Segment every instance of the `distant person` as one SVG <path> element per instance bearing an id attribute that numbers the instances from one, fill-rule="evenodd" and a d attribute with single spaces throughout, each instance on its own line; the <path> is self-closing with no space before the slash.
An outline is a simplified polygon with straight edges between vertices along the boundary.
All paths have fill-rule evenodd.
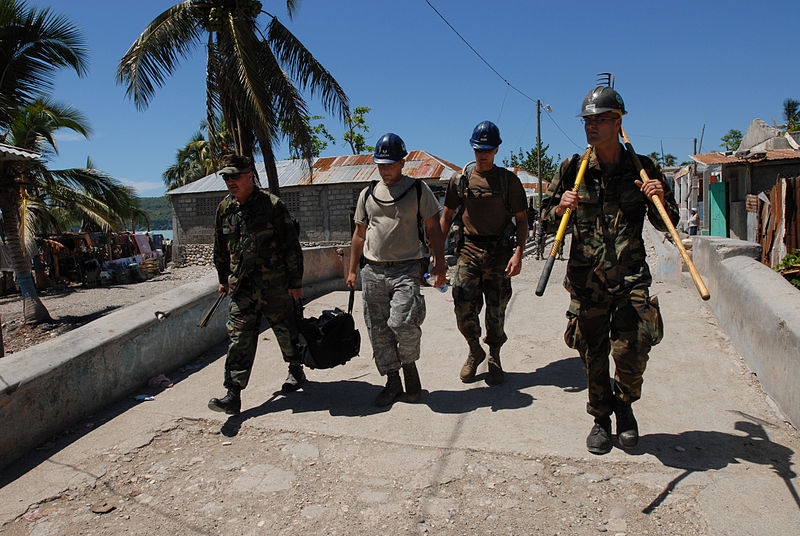
<path id="1" fill-rule="evenodd" d="M 279 198 L 258 188 L 255 183 L 250 159 L 239 155 L 228 155 L 223 158 L 223 166 L 219 172 L 230 194 L 217 206 L 213 260 L 218 274 L 220 293 L 230 293 L 231 301 L 226 325 L 230 341 L 225 364 L 224 383 L 227 393 L 222 399 L 212 398 L 208 404 L 209 409 L 230 414 L 239 414 L 241 407 L 241 391 L 247 387 L 255 355 L 262 314 L 268 321 L 278 342 L 284 361 L 288 363 L 289 373 L 281 388 L 284 393 L 295 391 L 306 381 L 297 344 L 298 336 L 293 301 L 302 297 L 303 256 L 296 229 L 287 209 Z"/>
<path id="2" fill-rule="evenodd" d="M 645 258 L 646 254 L 642 234 L 645 214 L 658 230 L 667 230 L 650 199 L 654 195 L 660 199 L 674 224 L 678 222 L 678 211 L 669 186 L 662 182 L 661 172 L 650 158 L 638 156 L 651 180 L 643 184 L 631 156 L 619 142 L 622 117 L 626 112 L 622 97 L 611 87 L 597 87 L 584 98 L 581 114 L 587 141 L 594 149 L 578 192 L 571 191 L 579 168 L 577 155 L 561 164 L 558 174 L 548 189 L 548 197 L 555 198 L 545 217 L 556 223 L 568 208 L 573 211 L 572 238 L 565 284 L 572 300 L 566 314 L 568 321 L 564 342 L 580 352 L 587 377 L 588 397 L 587 411 L 596 421 L 586 440 L 587 449 L 594 454 L 604 454 L 612 449 L 611 414 L 615 413 L 617 438 L 622 448 L 633 448 L 639 443 L 638 425 L 630 405 L 640 398 L 643 376 L 651 347 L 659 343 L 663 334 L 663 324 L 657 299 L 648 295 L 652 279 Z M 613 356 L 615 365 L 613 380 L 609 376 L 609 352 Z"/>
<path id="3" fill-rule="evenodd" d="M 362 281 L 364 314 L 376 366 L 380 374 L 386 377 L 386 384 L 375 400 L 375 406 L 390 406 L 403 392 L 399 371 L 403 370 L 407 399 L 412 402 L 419 401 L 421 394 L 421 382 L 416 364 L 420 357 L 421 326 L 426 314 L 424 298 L 419 291 L 424 269 L 421 260 L 427 265 L 424 239 L 426 234 L 433 253 L 435 286 L 444 286 L 446 273 L 442 236 L 438 223 L 440 207 L 433 193 L 424 182 L 402 174 L 406 149 L 402 139 L 394 133 L 387 133 L 377 141 L 373 159 L 382 178 L 360 192 L 354 218 L 356 226 L 352 237 L 351 254 L 346 283 L 349 288 L 355 289 L 359 263 L 363 253 Z"/>
<path id="4" fill-rule="evenodd" d="M 694 236 L 698 234 L 699 222 L 699 216 L 697 213 L 696 209 L 691 209 L 691 214 L 688 221 L 689 227 L 689 235 Z"/>
<path id="5" fill-rule="evenodd" d="M 479 313 L 486 302 L 485 320 L 486 334 L 484 341 L 489 346 L 488 383 L 494 385 L 504 382 L 504 374 L 500 358 L 500 350 L 507 338 L 504 328 L 506 308 L 512 295 L 511 278 L 521 272 L 522 256 L 528 232 L 526 195 L 520 180 L 514 173 L 493 163 L 501 142 L 498 126 L 490 121 L 483 121 L 475 127 L 469 141 L 474 151 L 476 165 L 451 178 L 447 187 L 440 224 L 444 235 L 449 230 L 457 209 L 461 208 L 464 243 L 460 249 L 456 273 L 453 283 L 454 309 L 458 328 L 466 340 L 469 350 L 459 375 L 464 383 L 474 379 L 478 367 L 487 356 L 480 342 L 481 329 Z"/>

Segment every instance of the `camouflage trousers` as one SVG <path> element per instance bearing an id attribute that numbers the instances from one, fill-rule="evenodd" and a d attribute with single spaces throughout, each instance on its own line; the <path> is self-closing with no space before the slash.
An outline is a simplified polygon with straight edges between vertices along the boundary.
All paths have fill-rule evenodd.
<path id="1" fill-rule="evenodd" d="M 657 298 L 650 298 L 647 289 L 636 289 L 625 295 L 602 301 L 579 300 L 573 295 L 567 314 L 568 323 L 564 338 L 567 345 L 578 350 L 582 359 L 587 378 L 588 395 L 587 412 L 596 417 L 610 416 L 615 400 L 629 405 L 640 398 L 644 372 L 651 347 L 659 343 L 663 335 L 663 325 Z M 613 356 L 615 367 L 613 386 L 609 374 L 609 352 Z"/>
<path id="2" fill-rule="evenodd" d="M 243 283 L 231 298 L 226 326 L 230 341 L 225 364 L 224 388 L 229 389 L 235 387 L 243 388 L 247 386 L 255 357 L 257 343 L 262 316 L 266 318 L 276 338 L 285 362 L 292 364 L 300 364 L 300 354 L 297 348 L 298 334 L 294 312 L 293 300 L 286 289 L 263 289 L 247 285 Z"/>
<path id="3" fill-rule="evenodd" d="M 459 257 L 457 268 L 453 283 L 453 291 L 454 309 L 458 328 L 467 341 L 479 339 L 481 332 L 479 316 L 485 300 L 486 310 L 484 319 L 486 330 L 485 343 L 493 350 L 498 350 L 508 340 L 504 330 L 505 312 L 512 295 L 511 279 L 505 276 L 505 268 L 513 252 L 497 248 L 483 249 L 467 244 Z"/>
<path id="4" fill-rule="evenodd" d="M 420 355 L 421 326 L 426 314 L 425 300 L 420 291 L 421 268 L 418 260 L 389 265 L 365 265 L 361 271 L 365 323 L 369 334 L 376 366 L 382 376 L 398 370 L 405 364 L 411 364 L 418 360 Z"/>

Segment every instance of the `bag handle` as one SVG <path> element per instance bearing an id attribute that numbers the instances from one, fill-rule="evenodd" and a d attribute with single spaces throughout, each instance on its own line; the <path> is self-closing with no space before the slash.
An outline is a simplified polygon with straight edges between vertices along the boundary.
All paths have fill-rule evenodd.
<path id="1" fill-rule="evenodd" d="M 348 307 L 348 314 L 352 314 L 353 307 L 354 303 L 354 294 L 355 290 L 354 289 L 350 289 Z"/>

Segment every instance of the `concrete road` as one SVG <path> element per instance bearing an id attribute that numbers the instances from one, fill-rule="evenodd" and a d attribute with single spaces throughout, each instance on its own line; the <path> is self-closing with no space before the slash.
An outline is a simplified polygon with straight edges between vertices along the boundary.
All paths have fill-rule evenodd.
<path id="1" fill-rule="evenodd" d="M 55 534 L 79 528 L 86 534 L 146 533 L 159 525 L 179 534 L 356 533 L 667 534 L 800 534 L 800 502 L 794 456 L 800 446 L 797 432 L 781 418 L 689 282 L 655 282 L 651 292 L 659 296 L 665 323 L 665 340 L 652 350 L 641 399 L 634 407 L 643 439 L 632 453 L 615 448 L 605 456 L 588 455 L 584 442 L 593 421 L 585 412 L 586 388 L 580 359 L 562 340 L 568 296 L 561 285 L 566 263 L 557 262 L 544 298 L 533 295 L 544 262 L 527 257 L 521 275 L 513 279 L 514 294 L 507 313 L 508 342 L 502 352 L 506 383 L 488 387 L 484 363 L 474 383 L 462 384 L 458 375 L 467 347 L 456 328 L 450 295 L 424 288 L 427 306 L 419 367 L 424 393 L 417 405 L 401 399 L 386 411 L 371 404 L 384 383 L 373 365 L 358 292 L 354 314 L 363 338 L 361 355 L 338 369 L 308 372 L 309 382 L 297 394 L 277 395 L 286 372 L 271 331 L 263 331 L 251 384 L 243 393 L 243 413 L 233 419 L 206 409 L 207 399 L 220 395 L 225 347 L 213 347 L 190 369 L 169 373 L 177 384 L 156 394 L 153 401 L 119 403 L 5 471 L 0 482 L 0 530 L 13 534 Z M 225 489 L 225 508 L 178 502 L 195 485 L 159 487 L 158 477 L 128 478 L 131 474 L 162 472 L 175 480 L 205 463 L 204 475 L 217 484 L 204 497 L 216 501 L 215 490 Z M 270 459 L 268 471 L 246 456 L 235 466 L 211 463 L 237 448 Z M 347 303 L 346 292 L 335 292 L 308 303 L 306 316 Z M 168 460 L 194 448 L 203 451 L 172 476 Z M 73 505 L 118 500 L 111 514 L 76 510 Z M 141 508 L 157 503 L 191 516 L 192 522 L 177 522 L 174 515 Z M 230 526 L 230 516 L 256 504 L 254 514 Z M 263 476 L 243 480 L 233 476 L 249 471 Z M 135 460 L 149 460 L 147 467 L 133 468 Z"/>

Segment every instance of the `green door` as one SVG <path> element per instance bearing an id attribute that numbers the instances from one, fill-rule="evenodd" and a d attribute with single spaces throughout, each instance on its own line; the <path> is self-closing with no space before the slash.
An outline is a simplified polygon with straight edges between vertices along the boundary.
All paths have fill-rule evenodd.
<path id="1" fill-rule="evenodd" d="M 709 207 L 710 229 L 709 234 L 712 236 L 729 237 L 727 217 L 727 184 L 722 182 L 709 184 Z"/>

